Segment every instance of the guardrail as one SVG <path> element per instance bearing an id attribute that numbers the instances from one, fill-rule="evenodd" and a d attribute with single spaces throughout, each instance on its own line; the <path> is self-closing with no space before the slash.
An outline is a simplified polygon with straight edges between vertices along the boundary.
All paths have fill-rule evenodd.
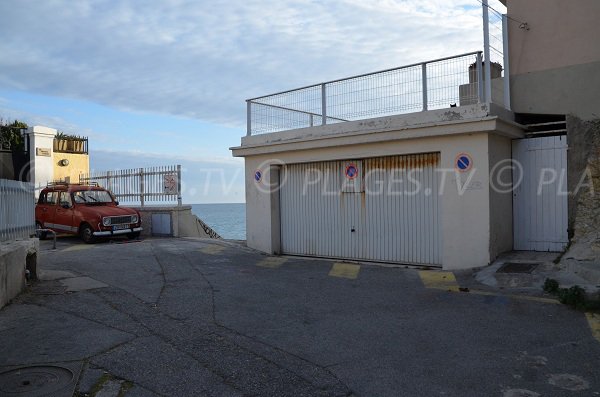
<path id="1" fill-rule="evenodd" d="M 119 201 L 140 203 L 142 207 L 148 202 L 164 202 L 177 201 L 178 205 L 182 205 L 181 190 L 181 165 L 168 166 L 130 169 L 111 171 L 106 171 L 80 175 L 79 179 L 80 183 L 85 184 L 95 182 L 112 192 Z"/>
<path id="2" fill-rule="evenodd" d="M 482 79 L 482 51 L 468 53 L 346 78 L 313 85 L 247 100 L 247 135 L 267 133 L 349 121 L 450 107 L 462 103 L 476 103 L 484 99 Z"/>
<path id="3" fill-rule="evenodd" d="M 0 179 L 0 241 L 6 241 L 29 237 L 35 233 L 35 203 L 34 188 L 33 184 L 29 183 L 10 180 Z"/>

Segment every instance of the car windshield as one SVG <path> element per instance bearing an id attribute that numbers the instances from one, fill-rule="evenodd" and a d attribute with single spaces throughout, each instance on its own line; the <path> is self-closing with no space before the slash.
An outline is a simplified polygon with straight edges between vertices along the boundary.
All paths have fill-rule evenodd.
<path id="1" fill-rule="evenodd" d="M 88 190 L 84 191 L 78 191 L 74 193 L 74 199 L 75 203 L 108 203 L 112 202 L 112 198 L 108 191 L 102 190 Z"/>

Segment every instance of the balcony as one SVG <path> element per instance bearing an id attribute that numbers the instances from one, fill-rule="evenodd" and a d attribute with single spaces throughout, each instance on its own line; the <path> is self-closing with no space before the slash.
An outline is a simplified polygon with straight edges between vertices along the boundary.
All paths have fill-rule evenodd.
<path id="1" fill-rule="evenodd" d="M 88 154 L 88 138 L 71 135 L 58 135 L 54 138 L 53 145 L 53 151 L 57 153 L 87 154 Z"/>

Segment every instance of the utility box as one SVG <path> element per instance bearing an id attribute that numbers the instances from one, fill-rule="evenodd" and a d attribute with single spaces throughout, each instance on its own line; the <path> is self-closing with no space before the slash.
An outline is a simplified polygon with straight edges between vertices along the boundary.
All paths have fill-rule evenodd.
<path id="1" fill-rule="evenodd" d="M 152 236 L 173 236 L 171 213 L 153 213 L 151 216 L 151 220 Z"/>

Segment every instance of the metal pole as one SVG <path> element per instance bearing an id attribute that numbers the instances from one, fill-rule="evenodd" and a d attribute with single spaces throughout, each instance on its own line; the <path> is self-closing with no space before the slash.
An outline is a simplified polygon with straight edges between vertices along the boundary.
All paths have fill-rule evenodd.
<path id="1" fill-rule="evenodd" d="M 478 103 L 479 103 L 483 102 L 484 98 L 484 91 L 482 74 L 482 55 L 480 51 L 478 54 L 477 52 L 476 65 L 476 72 L 478 99 Z"/>
<path id="2" fill-rule="evenodd" d="M 313 124 L 313 116 L 311 113 L 309 116 L 310 125 L 312 128 Z"/>
<path id="3" fill-rule="evenodd" d="M 491 82 L 491 65 L 490 54 L 489 31 L 489 19 L 488 0 L 482 0 L 483 16 L 483 24 L 484 46 L 484 68 L 485 98 L 485 103 L 492 103 Z"/>
<path id="4" fill-rule="evenodd" d="M 139 185 L 140 191 L 140 198 L 141 206 L 144 207 L 145 185 L 144 176 L 144 172 L 143 168 L 139 168 L 140 186 Z"/>
<path id="5" fill-rule="evenodd" d="M 251 136 L 252 131 L 251 118 L 251 102 L 249 99 L 247 102 L 247 136 Z"/>
<path id="6" fill-rule="evenodd" d="M 503 78 L 504 88 L 503 94 L 504 100 L 504 106 L 507 110 L 511 110 L 510 85 L 510 70 L 508 36 L 508 18 L 506 14 L 502 14 L 502 19 L 503 45 L 503 52 L 504 74 Z"/>
<path id="7" fill-rule="evenodd" d="M 322 84 L 321 85 L 322 107 L 322 125 L 328 124 L 327 123 L 327 112 L 326 105 L 327 107 L 326 100 L 326 84 L 324 83 Z"/>
<path id="8" fill-rule="evenodd" d="M 423 107 L 423 111 L 427 111 L 428 109 L 428 104 L 427 73 L 427 64 L 423 62 L 422 67 L 422 93 Z"/>
<path id="9" fill-rule="evenodd" d="M 178 206 L 182 206 L 181 187 L 181 165 L 177 165 L 177 194 Z"/>

